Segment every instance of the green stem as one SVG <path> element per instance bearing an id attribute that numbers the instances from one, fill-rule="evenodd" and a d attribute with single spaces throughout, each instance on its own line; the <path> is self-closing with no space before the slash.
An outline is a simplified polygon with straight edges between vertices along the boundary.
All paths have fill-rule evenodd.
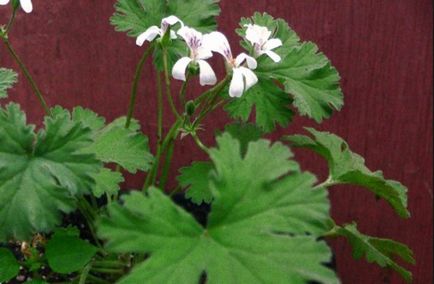
<path id="1" fill-rule="evenodd" d="M 325 181 L 315 186 L 314 189 L 317 190 L 315 189 L 327 188 L 337 184 L 333 179 L 332 176 L 329 176 Z"/>
<path id="2" fill-rule="evenodd" d="M 151 46 L 145 51 L 136 68 L 135 74 L 131 90 L 130 100 L 128 109 L 126 122 L 125 125 L 126 128 L 129 128 L 133 117 L 136 103 L 139 82 L 141 77 L 144 65 L 147 59 L 153 51 L 153 47 Z"/>
<path id="3" fill-rule="evenodd" d="M 32 77 L 29 71 L 17 54 L 10 43 L 8 39 L 7 34 L 2 33 L 2 38 L 5 45 L 10 54 L 18 65 L 26 78 L 30 84 L 31 87 L 33 91 L 40 103 L 42 107 L 47 115 L 51 115 L 51 111 L 46 102 L 41 92 L 36 83 Z"/>
<path id="4" fill-rule="evenodd" d="M 81 273 L 79 280 L 79 283 L 77 284 L 85 284 L 86 282 L 86 280 L 92 267 L 92 262 L 89 262 L 84 268 Z"/>
<path id="5" fill-rule="evenodd" d="M 4 34 L 7 35 L 9 32 L 13 24 L 16 17 L 16 14 L 17 10 L 18 9 L 14 8 L 12 14 L 12 15 L 7 25 L 6 25 Z"/>
<path id="6" fill-rule="evenodd" d="M 167 134 L 165 138 L 162 143 L 161 150 L 159 156 L 157 152 L 157 154 L 156 161 L 157 159 L 161 159 L 162 153 L 164 153 L 167 149 L 170 141 L 175 138 L 181 125 L 184 119 L 180 118 L 173 124 L 173 125 Z M 144 191 L 146 191 L 150 185 L 153 179 L 152 173 L 155 172 L 156 168 L 159 166 L 159 162 L 155 162 L 151 170 L 146 179 L 142 189 Z"/>
<path id="7" fill-rule="evenodd" d="M 173 156 L 174 150 L 174 140 L 171 140 L 171 144 L 170 142 L 168 148 L 165 158 L 165 160 L 160 180 L 160 188 L 164 191 L 165 188 L 167 183 L 170 169 L 171 165 L 171 161 Z"/>
<path id="8" fill-rule="evenodd" d="M 187 88 L 190 78 L 190 73 L 187 73 L 186 79 L 183 83 L 180 92 L 180 99 L 183 106 L 185 106 L 186 102 L 186 92 Z"/>
<path id="9" fill-rule="evenodd" d="M 215 109 L 214 106 L 215 101 L 220 93 L 221 93 L 226 86 L 229 81 L 229 77 L 227 77 L 217 85 L 208 93 L 209 97 L 203 108 L 201 112 L 198 116 L 193 123 L 193 127 L 197 127 L 200 123 L 206 116 L 211 110 Z"/>
<path id="10" fill-rule="evenodd" d="M 192 132 L 194 133 L 191 133 L 191 135 L 196 144 L 206 153 L 209 154 L 209 148 L 204 145 L 201 141 L 199 137 L 198 137 L 196 133 Z"/>
<path id="11" fill-rule="evenodd" d="M 122 262 L 114 260 L 96 260 L 93 262 L 93 266 L 95 267 L 104 268 L 121 268 L 125 267 L 125 264 Z"/>
<path id="12" fill-rule="evenodd" d="M 89 228 L 89 230 L 95 242 L 99 248 L 103 251 L 104 251 L 103 245 L 102 245 L 97 237 L 96 232 L 94 225 L 95 217 L 96 219 L 96 214 L 93 210 L 92 208 L 84 197 L 77 199 L 77 206 L 79 210 L 83 216 L 85 218 Z"/>
<path id="13" fill-rule="evenodd" d="M 164 48 L 163 51 L 163 61 L 165 78 L 166 92 L 167 98 L 171 109 L 173 113 L 178 119 L 181 117 L 176 108 L 171 92 L 171 84 L 169 71 L 168 60 L 168 55 L 167 48 Z"/>
<path id="14" fill-rule="evenodd" d="M 92 267 L 91 271 L 94 272 L 105 274 L 123 274 L 124 272 L 124 270 L 122 269 L 118 269 L 104 268 L 100 268 Z"/>
<path id="15" fill-rule="evenodd" d="M 87 278 L 92 281 L 89 282 L 91 283 L 100 284 L 111 284 L 111 283 L 107 281 L 95 276 L 91 274 L 89 274 Z"/>

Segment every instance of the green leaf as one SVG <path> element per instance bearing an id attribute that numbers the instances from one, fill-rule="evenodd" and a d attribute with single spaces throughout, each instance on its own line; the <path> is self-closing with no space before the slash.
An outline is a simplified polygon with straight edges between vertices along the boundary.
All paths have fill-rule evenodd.
<path id="1" fill-rule="evenodd" d="M 10 280 L 18 275 L 20 268 L 20 266 L 15 257 L 13 253 L 8 249 L 4 248 L 0 248 L 0 283 L 2 283 Z"/>
<path id="2" fill-rule="evenodd" d="M 92 131 L 96 131 L 99 130 L 105 126 L 105 119 L 94 112 L 88 109 L 85 109 L 81 107 L 75 107 L 72 113 L 72 119 L 75 121 L 83 123 L 84 126 L 89 127 Z"/>
<path id="3" fill-rule="evenodd" d="M 16 72 L 12 70 L 4 68 L 0 68 L 0 98 L 6 98 L 7 96 L 7 90 L 11 88 L 17 81 L 18 76 Z"/>
<path id="4" fill-rule="evenodd" d="M 68 274 L 80 270 L 92 259 L 98 250 L 96 247 L 79 238 L 79 230 L 74 228 L 70 228 L 66 229 L 60 229 L 55 232 L 51 239 L 47 242 L 46 249 L 46 255 L 49 266 L 55 272 L 63 274 Z"/>
<path id="5" fill-rule="evenodd" d="M 54 116 L 45 118 L 45 128 L 35 134 L 33 125 L 27 125 L 25 115 L 16 104 L 10 104 L 5 108 L 0 108 L 0 241 L 11 239 L 26 240 L 35 232 L 48 232 L 61 221 L 61 212 L 68 213 L 75 209 L 74 196 L 89 193 L 94 183 L 92 176 L 99 171 L 100 163 L 91 155 L 78 153 L 78 151 L 92 143 L 90 130 L 72 121 L 67 111 L 57 110 Z"/>
<path id="6" fill-rule="evenodd" d="M 231 101 L 225 108 L 232 117 L 239 118 L 244 122 L 248 121 L 254 106 L 255 108 L 256 124 L 266 132 L 272 132 L 275 128 L 276 124 L 286 127 L 291 122 L 293 114 L 292 110 L 289 107 L 292 101 L 288 95 L 268 79 L 260 78 L 260 82 L 247 91 L 241 98 Z"/>
<path id="7" fill-rule="evenodd" d="M 319 123 L 325 118 L 329 118 L 334 110 L 340 110 L 343 105 L 343 94 L 339 84 L 340 77 L 337 71 L 331 64 L 328 58 L 323 54 L 318 51 L 318 47 L 313 43 L 309 42 L 300 42 L 298 37 L 293 30 L 289 28 L 285 21 L 281 19 L 274 20 L 270 15 L 257 13 L 250 19 L 242 19 L 241 24 L 242 29 L 237 32 L 241 35 L 245 34 L 245 24 L 252 23 L 268 27 L 274 33 L 273 37 L 281 39 L 284 45 L 275 51 L 282 57 L 281 63 L 275 63 L 271 59 L 264 55 L 258 58 L 258 67 L 255 71 L 259 77 L 278 80 L 284 85 L 285 91 L 293 96 L 295 106 L 302 115 L 312 118 Z M 243 45 L 250 51 L 250 45 L 245 41 Z"/>
<path id="8" fill-rule="evenodd" d="M 111 18 L 111 22 L 117 31 L 128 32 L 128 36 L 136 37 L 152 26 L 160 26 L 162 19 L 170 15 L 174 15 L 181 19 L 185 25 L 196 29 L 202 32 L 207 32 L 215 30 L 217 25 L 215 19 L 220 13 L 220 9 L 218 5 L 218 0 L 171 0 L 167 1 L 155 0 L 118 0 L 115 5 L 116 10 L 114 14 Z"/>
<path id="9" fill-rule="evenodd" d="M 94 153 L 98 159 L 106 163 L 116 163 L 131 173 L 135 173 L 139 170 L 145 171 L 149 170 L 153 161 L 153 157 L 149 151 L 148 138 L 140 132 L 140 126 L 137 121 L 133 121 L 131 126 L 129 129 L 125 128 L 125 118 L 119 118 L 97 132 L 94 137 L 94 143 L 83 151 L 87 153 Z"/>
<path id="10" fill-rule="evenodd" d="M 239 141 L 241 149 L 241 153 L 244 158 L 247 151 L 249 143 L 252 142 L 258 141 L 262 136 L 264 134 L 262 130 L 255 125 L 250 123 L 234 123 L 226 126 L 225 131 L 231 135 L 231 136 Z"/>
<path id="11" fill-rule="evenodd" d="M 375 263 L 384 268 L 391 268 L 397 272 L 408 282 L 412 282 L 412 274 L 394 261 L 394 257 L 399 257 L 403 260 L 411 264 L 415 264 L 415 261 L 413 257 L 413 253 L 410 248 L 403 244 L 392 240 L 377 238 L 365 235 L 359 232 L 356 224 L 352 224 L 340 227 L 337 230 L 338 235 L 346 237 L 353 247 L 353 255 L 355 259 L 359 259 L 363 257 L 370 263 Z"/>
<path id="12" fill-rule="evenodd" d="M 365 166 L 365 160 L 359 155 L 351 151 L 347 143 L 341 138 L 333 134 L 326 132 L 320 132 L 310 128 L 307 128 L 314 138 L 298 135 L 285 137 L 296 147 L 308 148 L 316 152 L 322 156 L 328 161 L 330 172 L 330 184 L 349 184 L 358 185 L 368 189 L 377 196 L 387 201 L 401 217 L 406 218 L 411 217 L 407 207 L 407 188 L 399 182 L 392 180 L 386 180 L 381 171 L 373 172 Z"/>
<path id="13" fill-rule="evenodd" d="M 105 168 L 103 168 L 95 177 L 95 184 L 96 184 L 93 190 L 93 192 L 94 196 L 98 198 L 105 194 L 113 195 L 119 192 L 120 188 L 120 183 L 124 182 L 124 178 L 120 172 L 115 172 L 109 169 Z"/>
<path id="14" fill-rule="evenodd" d="M 189 187 L 186 193 L 186 197 L 190 199 L 194 203 L 199 205 L 203 203 L 211 203 L 212 199 L 211 191 L 209 185 L 209 175 L 214 166 L 209 162 L 195 162 L 189 167 L 185 167 L 180 169 L 180 176 L 176 177 L 179 183 L 183 188 Z"/>
<path id="15" fill-rule="evenodd" d="M 113 203 L 109 208 L 109 217 L 103 217 L 98 226 L 99 235 L 107 241 L 107 249 L 120 253 L 134 252 L 150 254 L 149 258 L 132 270 L 120 283 L 199 283 L 202 273 L 206 273 L 208 283 L 302 283 L 313 280 L 323 283 L 338 283 L 335 273 L 321 264 L 330 261 L 331 253 L 325 242 L 316 239 L 326 231 L 329 214 L 329 203 L 325 189 L 312 190 L 315 179 L 311 174 L 298 172 L 298 165 L 289 159 L 292 155 L 288 148 L 279 143 L 272 145 L 266 139 L 250 143 L 245 158 L 241 155 L 239 142 L 227 133 L 218 138 L 218 149 L 211 149 L 211 156 L 215 168 L 209 176 L 209 183 L 214 198 L 207 228 L 203 228 L 191 215 L 176 205 L 163 193 L 156 189 L 150 189 L 147 195 L 136 192 L 124 197 L 123 205 Z"/>

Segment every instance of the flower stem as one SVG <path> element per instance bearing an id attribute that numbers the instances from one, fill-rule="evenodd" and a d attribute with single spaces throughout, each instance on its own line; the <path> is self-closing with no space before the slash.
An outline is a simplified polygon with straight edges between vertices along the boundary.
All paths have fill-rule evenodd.
<path id="1" fill-rule="evenodd" d="M 217 97 L 223 90 L 226 86 L 228 82 L 229 77 L 227 77 L 217 85 L 210 91 L 208 100 L 201 112 L 198 116 L 193 123 L 193 127 L 197 127 L 200 123 L 206 116 L 211 111 L 215 109 L 214 106 L 215 101 Z"/>
<path id="2" fill-rule="evenodd" d="M 185 106 L 186 102 L 186 92 L 187 88 L 190 78 L 190 73 L 187 73 L 186 78 L 186 79 L 183 83 L 180 92 L 180 99 L 183 106 Z"/>
<path id="3" fill-rule="evenodd" d="M 147 59 L 153 51 L 153 47 L 151 46 L 145 51 L 136 68 L 136 70 L 134 80 L 132 86 L 130 99 L 126 122 L 125 127 L 128 128 L 130 127 L 131 121 L 133 117 L 135 108 L 138 89 L 139 82 L 141 77 L 144 65 Z"/>
<path id="4" fill-rule="evenodd" d="M 196 144 L 206 153 L 208 154 L 209 152 L 209 148 L 205 146 L 195 132 L 191 133 L 191 135 Z"/>
<path id="5" fill-rule="evenodd" d="M 46 102 L 41 92 L 36 83 L 32 77 L 29 71 L 17 54 L 10 43 L 7 34 L 2 33 L 2 38 L 5 45 L 10 54 L 15 61 L 18 65 L 26 78 L 30 84 L 31 87 L 33 91 L 40 103 L 42 107 L 47 115 L 51 115 L 51 111 Z"/>
<path id="6" fill-rule="evenodd" d="M 6 25 L 4 34 L 7 35 L 9 32 L 13 24 L 16 17 L 16 14 L 17 10 L 18 9 L 14 8 L 12 14 L 12 15 L 7 25 Z"/>
<path id="7" fill-rule="evenodd" d="M 172 159 L 174 151 L 174 140 L 171 140 L 173 141 L 169 144 L 167 152 L 165 158 L 164 166 L 163 167 L 161 176 L 160 181 L 160 187 L 164 192 L 165 187 L 167 183 L 169 173 Z"/>
<path id="8" fill-rule="evenodd" d="M 169 104 L 171 109 L 173 113 L 178 119 L 181 118 L 181 117 L 176 108 L 171 92 L 171 84 L 169 72 L 168 59 L 168 55 L 167 48 L 164 48 L 163 51 L 163 61 L 165 77 L 166 93 Z"/>

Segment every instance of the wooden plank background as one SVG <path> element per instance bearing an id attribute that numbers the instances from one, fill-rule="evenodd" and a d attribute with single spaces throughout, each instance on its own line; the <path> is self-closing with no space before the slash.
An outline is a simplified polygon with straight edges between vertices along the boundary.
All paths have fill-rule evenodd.
<path id="1" fill-rule="evenodd" d="M 409 204 L 412 214 L 411 220 L 400 220 L 384 202 L 375 202 L 373 196 L 360 189 L 344 187 L 332 188 L 333 214 L 340 223 L 356 220 L 363 232 L 384 237 L 391 237 L 408 244 L 414 249 L 418 263 L 412 270 L 415 277 L 414 283 L 432 283 L 432 109 L 432 3 L 428 0 L 258 0 L 221 0 L 223 13 L 219 20 L 221 30 L 228 34 L 235 45 L 238 41 L 233 31 L 242 16 L 249 16 L 255 11 L 266 11 L 275 16 L 285 18 L 303 39 L 315 41 L 339 70 L 346 99 L 345 109 L 317 128 L 333 131 L 346 139 L 355 151 L 363 155 L 371 169 L 383 169 L 386 177 L 400 180 L 409 187 Z M 60 0 L 52 1 L 34 0 L 35 10 L 30 16 L 20 12 L 10 40 L 27 64 L 51 105 L 58 104 L 68 107 L 82 105 L 93 109 L 110 119 L 123 115 L 126 111 L 131 82 L 136 64 L 143 50 L 135 46 L 134 40 L 114 31 L 107 21 L 113 11 L 114 0 Z M 349 246 L 343 241 L 333 241 L 337 257 L 339 274 L 344 283 L 403 283 L 396 274 L 380 270 L 374 265 L 352 260 Z M 143 131 L 151 135 L 151 142 L 155 142 L 156 101 L 152 85 L 155 75 L 152 71 L 145 71 L 146 80 L 141 86 L 137 116 L 143 124 Z M 19 101 L 27 112 L 30 121 L 40 125 L 42 112 L 22 74 L 19 84 L 11 93 L 10 100 Z M 192 160 L 206 159 L 188 138 L 179 143 L 175 151 L 175 166 L 188 165 Z M 206 121 L 206 132 L 200 134 L 208 144 L 213 144 L 213 128 L 222 128 L 228 119 L 224 112 L 218 112 Z M 324 175 L 325 164 L 313 155 L 297 151 L 297 156 L 306 168 Z M 307 119 L 297 118 L 288 129 L 279 129 L 273 138 L 299 131 L 303 125 L 317 126 Z M 17 68 L 1 46 L 0 51 L 1 66 Z M 7 23 L 7 8 L 0 7 L 0 23 Z M 141 178 L 130 178 L 125 187 L 137 187 Z M 169 127 L 171 117 L 164 124 Z M 200 89 L 196 86 L 190 95 Z M 173 169 L 172 178 L 177 173 Z"/>

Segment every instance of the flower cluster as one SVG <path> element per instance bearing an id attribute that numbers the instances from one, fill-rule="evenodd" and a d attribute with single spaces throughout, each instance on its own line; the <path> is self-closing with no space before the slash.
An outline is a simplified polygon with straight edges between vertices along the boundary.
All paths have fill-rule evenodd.
<path id="1" fill-rule="evenodd" d="M 199 67 L 199 77 L 201 85 L 215 85 L 217 82 L 216 74 L 210 65 L 206 60 L 210 59 L 214 53 L 218 53 L 223 56 L 229 71 L 232 72 L 232 79 L 230 84 L 229 93 L 230 97 L 241 97 L 243 93 L 258 83 L 258 78 L 254 72 L 257 67 L 257 63 L 256 58 L 265 54 L 277 63 L 281 61 L 280 56 L 272 50 L 282 46 L 282 40 L 271 37 L 273 33 L 265 27 L 250 24 L 246 26 L 246 39 L 252 44 L 254 51 L 253 57 L 243 52 L 234 58 L 228 39 L 222 32 L 212 32 L 207 34 L 203 34 L 192 28 L 184 25 L 182 21 L 175 16 L 170 16 L 162 20 L 161 27 L 153 26 L 149 28 L 137 38 L 137 45 L 142 46 L 145 41 L 151 42 L 158 38 L 163 38 L 167 31 L 170 31 L 170 39 L 176 39 L 180 36 L 184 40 L 190 51 L 189 57 L 183 57 L 177 61 L 172 70 L 172 75 L 175 79 L 185 81 L 188 67 L 191 63 Z M 176 33 L 171 27 L 178 24 L 181 26 Z"/>
<path id="2" fill-rule="evenodd" d="M 33 12 L 32 11 L 33 9 L 32 0 L 20 0 L 20 4 L 23 10 L 27 13 Z M 10 1 L 11 0 L 0 0 L 0 5 L 7 5 Z"/>

